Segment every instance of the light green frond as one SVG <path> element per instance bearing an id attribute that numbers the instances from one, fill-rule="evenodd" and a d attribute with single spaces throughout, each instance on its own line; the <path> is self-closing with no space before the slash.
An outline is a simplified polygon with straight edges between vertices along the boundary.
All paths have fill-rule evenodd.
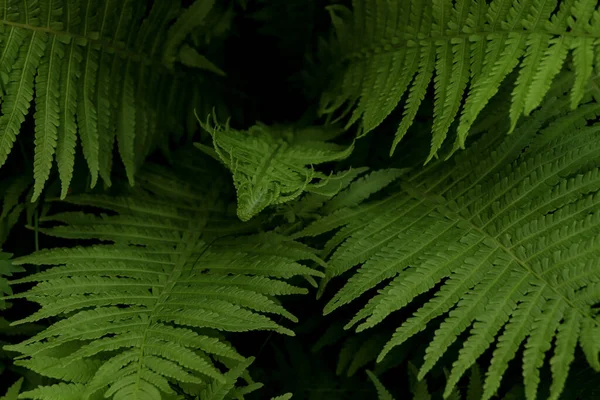
<path id="1" fill-rule="evenodd" d="M 539 106 L 562 67 L 568 54 L 573 54 L 573 65 L 576 77 L 571 93 L 571 108 L 575 108 L 583 99 L 583 91 L 592 76 L 598 53 L 599 32 L 594 23 L 599 7 L 593 0 L 496 0 L 492 1 L 474 0 L 449 1 L 439 0 L 393 2 L 374 0 L 353 0 L 351 12 L 341 6 L 330 7 L 336 37 L 334 41 L 339 51 L 339 70 L 343 77 L 333 81 L 322 97 L 321 114 L 334 114 L 341 118 L 352 111 L 348 126 L 360 121 L 359 136 L 370 132 L 383 122 L 407 94 L 403 107 L 403 114 L 391 150 L 392 154 L 411 125 L 433 77 L 434 106 L 431 148 L 427 161 L 431 161 L 443 147 L 457 115 L 460 111 L 453 151 L 464 147 L 471 128 L 482 111 L 515 67 L 518 73 L 510 111 L 511 133 L 522 114 L 528 115 Z"/>
<path id="2" fill-rule="evenodd" d="M 568 52 L 570 38 L 565 36 L 550 39 L 550 46 L 545 52 L 535 74 L 530 88 L 528 94 L 525 99 L 525 107 L 524 111 L 526 116 L 542 102 L 543 96 L 549 88 L 553 80 L 560 71 Z"/>
<path id="3" fill-rule="evenodd" d="M 94 101 L 96 88 L 96 83 L 98 68 L 98 54 L 89 44 L 83 51 L 83 56 L 81 77 L 81 81 L 79 85 L 77 117 L 79 136 L 81 140 L 82 150 L 91 174 L 91 187 L 94 187 L 97 181 L 98 173 L 99 141 L 99 136 L 97 122 L 97 106 Z M 91 25 L 91 21 L 94 10 L 92 0 L 87 0 L 82 6 L 82 25 L 81 29 L 84 36 L 93 30 Z"/>
<path id="4" fill-rule="evenodd" d="M 182 86 L 180 81 L 188 72 L 163 64 L 163 52 L 167 46 L 179 46 L 195 25 L 188 20 L 173 23 L 182 10 L 178 0 L 169 0 L 151 5 L 129 0 L 123 2 L 79 0 L 10 1 L 0 6 L 0 74 L 4 91 L 1 98 L 2 112 L 0 119 L 0 166 L 5 164 L 30 108 L 34 109 L 35 134 L 33 167 L 35 183 L 33 201 L 40 196 L 56 159 L 61 185 L 61 198 L 66 197 L 73 175 L 77 137 L 90 172 L 90 184 L 94 188 L 99 176 L 110 187 L 113 147 L 116 136 L 120 155 L 131 184 L 139 165 L 156 145 L 159 138 L 157 132 L 174 129 L 179 120 L 171 118 L 158 118 L 158 112 L 173 116 L 189 113 L 184 101 L 196 95 L 197 85 Z M 210 10 L 214 2 L 206 0 L 198 0 L 182 13 L 186 15 L 199 8 Z M 177 89 L 177 100 L 160 98 L 159 85 Z M 167 45 L 166 33 L 170 28 L 178 31 Z"/>
<path id="5" fill-rule="evenodd" d="M 242 221 L 248 221 L 270 205 L 286 203 L 297 198 L 304 192 L 312 192 L 327 184 L 329 177 L 314 170 L 315 165 L 327 162 L 344 159 L 351 154 L 354 145 L 344 146 L 326 142 L 328 137 L 338 131 L 324 128 L 321 133 L 324 138 L 315 137 L 314 128 L 298 128 L 283 126 L 273 126 L 257 125 L 246 131 L 233 130 L 228 126 L 223 127 L 217 126 L 213 127 L 199 122 L 211 133 L 215 150 L 221 160 L 233 174 L 233 181 L 237 192 L 238 216 Z M 201 145 L 197 144 L 198 148 L 202 149 Z"/>
<path id="6" fill-rule="evenodd" d="M 80 69 L 83 58 L 80 48 L 72 41 L 67 45 L 67 48 L 62 67 L 61 76 L 61 85 L 64 89 L 60 92 L 59 105 L 60 110 L 57 136 L 56 157 L 61 183 L 61 198 L 64 198 L 67 194 L 73 174 L 75 159 L 75 151 L 77 139 L 77 128 L 76 119 L 78 99 L 77 81 L 80 76 Z"/>
<path id="7" fill-rule="evenodd" d="M 0 165 L 4 164 L 20 131 L 21 126 L 29 109 L 33 96 L 34 76 L 45 51 L 46 45 L 46 39 L 42 34 L 35 32 L 24 34 L 25 40 L 21 46 L 13 67 L 8 76 L 8 81 L 6 85 L 6 93 L 2 106 L 2 116 L 0 116 Z"/>
<path id="8" fill-rule="evenodd" d="M 32 201 L 36 200 L 42 192 L 43 187 L 49 176 L 57 143 L 59 118 L 59 101 L 60 65 L 64 56 L 64 44 L 59 41 L 57 37 L 52 37 L 49 41 L 45 54 L 37 73 L 35 86 L 36 96 L 36 112 L 34 116 L 36 123 L 36 130 L 34 164 L 34 175 L 35 183 Z M 50 10 L 49 15 L 53 14 L 55 10 Z"/>
<path id="9" fill-rule="evenodd" d="M 83 386 L 79 384 L 72 384 L 60 383 L 55 385 L 45 386 L 40 386 L 32 390 L 20 394 L 19 398 L 22 399 L 45 400 L 79 400 L 83 394 Z"/>
<path id="10" fill-rule="evenodd" d="M 564 388 L 570 365 L 575 357 L 575 349 L 578 340 L 582 317 L 579 311 L 575 310 L 569 310 L 568 314 L 564 316 L 564 320 L 558 328 L 556 336 L 556 343 L 553 357 L 550 359 L 550 363 L 553 379 L 550 391 L 550 400 L 557 400 Z M 587 316 L 583 316 L 585 319 Z"/>
<path id="11" fill-rule="evenodd" d="M 600 353 L 600 343 L 597 339 L 600 334 L 600 328 L 591 321 L 587 320 L 583 320 L 580 337 L 580 345 L 585 354 L 587 360 L 590 365 L 596 371 L 600 371 L 600 363 L 599 359 Z"/>
<path id="12" fill-rule="evenodd" d="M 219 195 L 204 183 L 202 188 L 178 186 L 175 194 L 166 187 L 147 185 L 142 178 L 133 193 L 125 197 L 72 195 L 67 200 L 74 205 L 96 207 L 112 211 L 113 215 L 98 216 L 79 212 L 64 212 L 43 218 L 42 225 L 52 222 L 54 226 L 42 229 L 49 234 L 70 238 L 97 238 L 110 243 L 68 248 L 50 248 L 23 257 L 14 263 L 42 265 L 51 267 L 12 283 L 36 283 L 32 288 L 11 297 L 26 297 L 40 304 L 40 310 L 16 324 L 48 318 L 57 321 L 46 329 L 21 343 L 7 347 L 22 354 L 19 364 L 45 376 L 75 383 L 70 385 L 42 387 L 29 393 L 30 398 L 68 398 L 76 393 L 79 399 L 94 399 L 99 396 L 115 399 L 144 398 L 161 398 L 162 394 L 173 394 L 170 383 L 191 383 L 199 385 L 209 397 L 229 393 L 239 375 L 248 364 L 233 347 L 216 336 L 214 331 L 241 332 L 256 330 L 270 330 L 290 335 L 295 333 L 268 316 L 280 316 L 296 322 L 296 317 L 284 308 L 273 296 L 305 293 L 306 289 L 294 286 L 284 280 L 296 276 L 320 276 L 324 274 L 301 264 L 302 260 L 318 260 L 313 249 L 274 233 L 247 235 L 244 227 L 234 216 L 219 210 Z M 152 177 L 164 176 L 170 186 L 180 179 L 176 174 L 145 167 L 139 175 L 156 184 L 161 181 Z M 235 361 L 243 365 L 228 372 L 222 370 L 221 364 Z M 232 225 L 224 237 L 210 226 L 221 226 L 225 223 Z M 191 172 L 183 167 L 182 174 L 187 175 Z"/>
<path id="13" fill-rule="evenodd" d="M 598 340 L 592 338 L 600 325 L 593 308 L 600 300 L 597 263 L 600 220 L 597 216 L 600 197 L 600 172 L 597 167 L 600 148 L 597 125 L 591 122 L 597 115 L 593 101 L 576 110 L 556 117 L 555 110 L 569 108 L 572 95 L 563 95 L 546 102 L 541 109 L 516 127 L 517 139 L 505 136 L 501 129 L 492 129 L 471 147 L 448 162 L 437 162 L 401 177 L 391 192 L 377 200 L 347 207 L 315 221 L 299 234 L 315 235 L 337 230 L 325 248 L 324 254 L 330 254 L 326 270 L 326 281 L 360 266 L 324 308 L 327 314 L 376 288 L 380 288 L 347 325 L 361 330 L 375 326 L 422 295 L 433 290 L 432 296 L 410 317 L 400 325 L 379 356 L 378 362 L 391 350 L 422 330 L 436 318 L 443 318 L 426 350 L 418 378 L 422 379 L 462 334 L 466 337 L 449 374 L 445 395 L 450 398 L 463 374 L 493 345 L 494 351 L 482 388 L 484 400 L 494 397 L 510 361 L 524 342 L 523 369 L 526 399 L 536 399 L 541 366 L 556 337 L 554 355 L 550 363 L 552 374 L 551 396 L 556 399 L 561 394 L 578 341 L 593 367 L 598 366 Z"/>
<path id="14" fill-rule="evenodd" d="M 60 380 L 76 383 L 84 383 L 93 377 L 94 373 L 101 365 L 103 361 L 96 359 L 80 359 L 68 365 L 61 365 L 61 358 L 50 356 L 39 356 L 35 358 L 24 360 L 16 360 L 15 364 L 29 369 L 36 372 L 40 372 L 47 376 Z"/>
<path id="15" fill-rule="evenodd" d="M 571 94 L 571 108 L 576 108 L 580 102 L 584 94 L 585 86 L 588 84 L 594 68 L 595 48 L 598 44 L 593 38 L 588 36 L 592 32 L 589 16 L 593 14 L 597 6 L 597 2 L 588 0 L 579 0 L 574 3 L 571 9 L 572 13 L 568 20 L 569 28 L 578 36 L 573 39 L 571 43 L 571 49 L 573 49 L 573 62 L 575 67 L 576 79 Z"/>
<path id="16" fill-rule="evenodd" d="M 430 81 L 433 74 L 435 62 L 435 52 L 432 44 L 428 43 L 420 47 L 419 58 L 419 66 L 415 77 L 409 92 L 403 114 L 403 118 L 398 128 L 390 152 L 390 156 L 394 151 L 397 146 L 407 132 L 413 121 L 416 115 L 420 105 L 424 98 Z"/>
<path id="17" fill-rule="evenodd" d="M 513 317 L 505 327 L 503 333 L 498 339 L 498 344 L 496 348 L 487 374 L 490 378 L 486 380 L 484 389 L 481 398 L 486 400 L 491 398 L 498 389 L 500 385 L 500 380 L 508 366 L 509 361 L 516 355 L 520 344 L 526 339 L 526 335 L 530 328 L 530 323 L 538 318 L 541 314 L 541 308 L 545 302 L 543 296 L 546 287 L 530 287 L 528 292 L 524 295 L 524 300 L 518 305 L 513 313 Z"/>

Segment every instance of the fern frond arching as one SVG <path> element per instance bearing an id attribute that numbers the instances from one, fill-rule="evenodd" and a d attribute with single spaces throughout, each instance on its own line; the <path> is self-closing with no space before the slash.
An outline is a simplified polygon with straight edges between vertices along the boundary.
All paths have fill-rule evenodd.
<path id="1" fill-rule="evenodd" d="M 205 124 L 205 128 L 212 134 L 214 150 L 220 159 L 232 173 L 237 195 L 238 206 L 237 210 L 238 216 L 242 221 L 248 221 L 270 205 L 281 204 L 294 200 L 304 192 L 316 192 L 328 183 L 330 177 L 315 170 L 314 165 L 343 159 L 350 155 L 354 145 L 346 146 L 337 145 L 326 141 L 340 132 L 334 129 L 296 128 L 284 126 L 269 126 L 258 124 L 246 131 L 233 130 L 229 126 L 212 128 Z M 197 145 L 201 149 L 205 148 L 201 145 Z"/>
<path id="2" fill-rule="evenodd" d="M 598 41 L 600 33 L 596 27 L 600 12 L 594 0 L 549 1 L 533 0 L 512 1 L 496 0 L 489 2 L 482 0 L 412 0 L 404 1 L 354 0 L 352 13 L 340 5 L 330 6 L 341 65 L 345 67 L 342 78 L 335 80 L 329 90 L 322 96 L 321 114 L 332 114 L 341 109 L 344 116 L 350 107 L 356 106 L 347 125 L 360 121 L 360 135 L 373 130 L 394 110 L 406 93 L 403 116 L 398 128 L 391 153 L 410 127 L 432 77 L 435 93 L 431 149 L 427 162 L 436 156 L 460 110 L 454 149 L 463 148 L 470 129 L 477 117 L 508 75 L 517 67 L 518 77 L 513 92 L 510 114 L 512 132 L 521 114 L 527 115 L 539 106 L 555 77 L 559 73 L 568 54 L 572 54 L 576 79 L 571 92 L 571 107 L 575 108 L 582 98 L 584 87 L 588 84 L 600 52 Z"/>
<path id="3" fill-rule="evenodd" d="M 32 398 L 43 392 L 43 398 L 95 397 L 160 399 L 162 394 L 173 394 L 171 383 L 194 384 L 214 396 L 233 385 L 235 379 L 229 375 L 243 372 L 248 361 L 238 354 L 233 347 L 219 337 L 216 331 L 239 332 L 254 330 L 270 330 L 292 335 L 292 331 L 269 318 L 268 313 L 296 320 L 275 298 L 280 295 L 306 293 L 306 289 L 295 286 L 285 280 L 295 276 L 323 276 L 320 272 L 296 262 L 305 259 L 319 260 L 310 248 L 273 233 L 245 234 L 248 228 L 226 212 L 210 182 L 187 186 L 178 175 L 150 165 L 140 171 L 136 188 L 128 196 L 74 195 L 67 200 L 72 204 L 102 208 L 111 214 L 98 215 L 69 211 L 43 217 L 41 232 L 63 238 L 96 239 L 110 243 L 76 247 L 45 249 L 16 260 L 16 264 L 47 265 L 51 267 L 12 283 L 37 282 L 32 288 L 12 297 L 26 297 L 41 304 L 41 309 L 18 323 L 56 317 L 58 322 L 31 338 L 9 348 L 22 354 L 19 364 L 46 376 L 68 382 L 39 388 L 22 396 Z M 242 365 L 224 373 L 218 365 L 236 365 Z M 186 176 L 197 172 L 183 168 Z"/>
<path id="4" fill-rule="evenodd" d="M 179 0 L 154 2 L 150 9 L 147 3 L 129 0 L 120 2 L 81 0 L 6 0 L 0 6 L 0 72 L 5 90 L 1 98 L 0 135 L 0 166 L 5 164 L 31 105 L 35 106 L 35 150 L 33 164 L 35 185 L 32 200 L 39 198 L 56 160 L 62 187 L 61 197 L 65 196 L 72 178 L 77 137 L 90 172 L 92 188 L 100 176 L 107 185 L 111 184 L 112 153 L 115 140 L 129 179 L 133 184 L 135 171 L 148 153 L 162 140 L 155 132 L 179 130 L 178 118 L 183 119 L 188 110 L 180 103 L 193 98 L 196 86 L 179 82 L 186 73 L 173 66 L 173 57 L 169 56 L 169 68 L 163 64 L 164 52 L 178 51 L 183 39 L 178 35 L 175 42 L 164 40 L 171 24 L 182 12 Z M 178 90 L 177 101 L 173 102 L 171 96 L 160 96 L 173 88 Z M 210 0 L 199 0 L 193 5 L 211 8 Z M 163 113 L 172 117 L 161 119 Z"/>
<path id="5" fill-rule="evenodd" d="M 596 117 L 600 106 L 587 96 L 581 109 L 556 117 L 556 109 L 567 109 L 572 99 L 567 96 L 553 96 L 540 110 L 517 126 L 518 137 L 505 137 L 502 126 L 491 130 L 470 148 L 449 162 L 435 163 L 400 180 L 396 191 L 381 200 L 339 210 L 315 222 L 297 235 L 315 235 L 340 227 L 324 250 L 334 250 L 328 265 L 327 279 L 343 274 L 358 264 L 363 264 L 325 307 L 326 314 L 350 302 L 387 280 L 388 284 L 377 292 L 347 325 L 361 331 L 376 325 L 395 311 L 403 308 L 417 296 L 440 286 L 433 296 L 398 328 L 380 355 L 380 359 L 393 348 L 422 330 L 435 318 L 445 316 L 428 348 L 419 375 L 421 379 L 465 330 L 471 328 L 449 375 L 445 396 L 449 395 L 465 371 L 497 340 L 485 381 L 482 398 L 489 399 L 495 394 L 510 360 L 514 358 L 521 343 L 526 343 L 523 358 L 524 383 L 528 400 L 535 400 L 539 379 L 539 369 L 554 340 L 554 353 L 550 362 L 553 378 L 551 398 L 559 398 L 576 345 L 580 344 L 593 368 L 598 368 L 599 335 L 600 319 L 594 306 L 600 302 L 599 282 L 600 276 L 598 237 L 600 233 L 600 172 L 597 161 L 600 157 L 599 124 L 588 125 L 587 116 Z"/>

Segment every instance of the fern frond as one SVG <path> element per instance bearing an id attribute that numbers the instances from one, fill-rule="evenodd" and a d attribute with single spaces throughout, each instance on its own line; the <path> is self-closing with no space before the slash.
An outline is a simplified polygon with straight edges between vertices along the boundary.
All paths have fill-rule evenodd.
<path id="1" fill-rule="evenodd" d="M 1 99 L 0 134 L 0 166 L 4 165 L 33 101 L 35 106 L 35 147 L 33 167 L 35 183 L 32 202 L 39 198 L 56 158 L 62 188 L 60 196 L 65 197 L 73 175 L 76 142 L 79 138 L 94 188 L 99 176 L 110 186 L 113 145 L 116 137 L 119 151 L 131 185 L 138 166 L 159 141 L 158 132 L 178 129 L 178 120 L 157 117 L 157 112 L 177 116 L 191 111 L 181 104 L 196 95 L 196 85 L 183 85 L 179 82 L 186 73 L 177 68 L 163 65 L 164 52 L 178 51 L 190 28 L 185 21 L 173 24 L 181 12 L 180 2 L 176 0 L 156 2 L 151 6 L 143 2 L 125 1 L 60 0 L 26 1 L 7 0 L 0 5 L 0 74 L 5 92 Z M 160 96 L 161 87 L 178 88 L 177 101 L 166 99 L 148 100 Z M 211 9 L 213 1 L 198 0 L 184 14 L 198 8 Z M 165 40 L 166 31 L 182 24 L 188 27 L 169 40 Z"/>
<path id="2" fill-rule="evenodd" d="M 246 131 L 233 130 L 228 126 L 223 127 L 217 126 L 211 127 L 205 123 L 204 127 L 212 134 L 214 149 L 220 159 L 233 174 L 233 180 L 237 193 L 237 215 L 243 221 L 248 221 L 270 205 L 281 204 L 294 200 L 304 192 L 317 192 L 328 183 L 328 176 L 314 170 L 314 165 L 342 159 L 350 155 L 354 145 L 344 146 L 326 142 L 328 138 L 338 133 L 336 129 L 319 131 L 312 128 L 295 128 L 275 126 L 271 127 L 259 124 Z M 203 145 L 196 144 L 201 150 Z"/>
<path id="3" fill-rule="evenodd" d="M 595 24 L 600 10 L 594 0 L 533 0 L 503 1 L 464 0 L 458 1 L 438 0 L 394 2 L 374 0 L 353 0 L 352 12 L 338 5 L 330 7 L 340 61 L 344 68 L 342 78 L 334 81 L 321 100 L 321 114 L 332 114 L 340 111 L 342 117 L 354 107 L 348 126 L 360 121 L 359 136 L 370 132 L 385 120 L 407 94 L 402 117 L 391 150 L 392 154 L 411 125 L 432 78 L 435 95 L 431 149 L 427 161 L 435 157 L 446 140 L 456 116 L 460 112 L 454 149 L 463 148 L 475 120 L 509 74 L 516 68 L 519 73 L 514 89 L 510 115 L 512 132 L 521 114 L 527 115 L 539 106 L 570 52 L 577 79 L 572 86 L 570 106 L 573 110 L 582 100 L 584 87 L 589 83 L 599 51 L 598 42 L 600 33 Z"/>
<path id="4" fill-rule="evenodd" d="M 271 330 L 290 335 L 292 331 L 271 319 L 267 314 L 278 315 L 294 321 L 295 317 L 279 304 L 275 296 L 307 292 L 284 281 L 295 276 L 323 276 L 320 272 L 299 264 L 298 260 L 319 260 L 310 248 L 273 233 L 245 235 L 246 228 L 220 206 L 218 193 L 205 183 L 200 185 L 179 185 L 179 176 L 149 166 L 141 171 L 139 183 L 129 196 L 121 197 L 80 195 L 69 197 L 70 203 L 101 208 L 112 214 L 99 216 L 78 212 L 62 212 L 42 219 L 43 232 L 56 237 L 103 240 L 111 243 L 43 250 L 15 260 L 16 264 L 31 264 L 51 267 L 12 283 L 37 282 L 33 288 L 11 297 L 25 297 L 40 304 L 40 310 L 15 324 L 50 318 L 58 321 L 45 330 L 19 344 L 6 347 L 23 354 L 17 363 L 41 374 L 70 383 L 38 388 L 23 395 L 24 398 L 94 398 L 100 395 L 113 399 L 130 398 L 160 399 L 162 395 L 174 394 L 170 383 L 201 385 L 208 399 L 227 394 L 248 362 L 228 344 L 217 337 L 214 331 L 239 332 L 254 330 Z M 227 359 L 242 362 L 229 372 L 222 372 L 216 361 L 227 366 Z M 189 177 L 190 169 L 181 173 Z"/>
<path id="5" fill-rule="evenodd" d="M 326 270 L 326 281 L 362 264 L 346 284 L 326 305 L 324 313 L 329 313 L 386 282 L 347 325 L 360 331 L 377 325 L 395 311 L 403 308 L 418 296 L 439 287 L 428 301 L 398 328 L 379 356 L 380 361 L 392 349 L 425 328 L 434 318 L 444 317 L 427 349 L 419 380 L 426 374 L 463 332 L 470 330 L 449 375 L 445 396 L 450 396 L 460 378 L 495 341 L 495 347 L 483 387 L 483 399 L 490 399 L 498 390 L 502 375 L 524 342 L 523 371 L 527 400 L 535 399 L 539 381 L 539 369 L 555 338 L 554 354 L 550 361 L 553 378 L 550 398 L 557 398 L 562 391 L 577 342 L 581 344 L 592 367 L 598 368 L 598 332 L 600 319 L 594 306 L 600 301 L 597 239 L 600 232 L 600 172 L 597 161 L 600 157 L 599 124 L 589 124 L 600 108 L 589 96 L 583 98 L 587 105 L 564 115 L 556 116 L 555 109 L 568 109 L 572 96 L 552 97 L 541 109 L 517 127 L 518 138 L 506 137 L 501 128 L 490 131 L 465 152 L 448 163 L 439 162 L 401 178 L 395 191 L 382 199 L 335 211 L 310 225 L 296 236 L 317 235 L 340 228 L 325 247 L 325 253 L 333 251 Z"/>

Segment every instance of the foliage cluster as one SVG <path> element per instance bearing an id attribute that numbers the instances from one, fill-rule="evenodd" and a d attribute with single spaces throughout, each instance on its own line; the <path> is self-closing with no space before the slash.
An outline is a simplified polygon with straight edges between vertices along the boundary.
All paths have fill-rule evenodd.
<path id="1" fill-rule="evenodd" d="M 600 397 L 600 6 L 593 0 L 0 0 L 0 371 L 3 399 L 82 400 L 362 399 L 587 400 Z"/>

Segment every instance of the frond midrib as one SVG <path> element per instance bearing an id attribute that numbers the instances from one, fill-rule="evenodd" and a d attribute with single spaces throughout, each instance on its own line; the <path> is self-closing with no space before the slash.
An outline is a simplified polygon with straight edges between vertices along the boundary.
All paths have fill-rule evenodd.
<path id="1" fill-rule="evenodd" d="M 72 40 L 83 40 L 89 44 L 99 46 L 109 52 L 118 54 L 129 60 L 142 63 L 148 65 L 152 65 L 164 69 L 165 73 L 168 69 L 164 65 L 161 60 L 153 58 L 147 54 L 142 52 L 137 52 L 131 49 L 118 45 L 118 42 L 109 41 L 104 39 L 96 38 L 77 33 L 66 31 L 61 31 L 45 26 L 37 26 L 29 24 L 11 21 L 4 19 L 0 19 L 0 25 L 7 26 L 13 28 L 18 28 L 29 31 L 34 32 L 44 33 L 58 37 L 68 37 Z"/>
<path id="2" fill-rule="evenodd" d="M 505 30 L 500 29 L 496 30 L 475 30 L 469 33 L 460 33 L 452 32 L 452 34 L 440 35 L 436 33 L 418 34 L 407 32 L 402 32 L 390 39 L 371 42 L 367 45 L 353 51 L 343 59 L 347 60 L 360 59 L 368 57 L 373 53 L 381 54 L 394 53 L 408 47 L 414 47 L 407 44 L 410 41 L 419 43 L 428 42 L 462 40 L 468 41 L 472 36 L 481 36 L 483 40 L 491 35 L 501 35 L 520 34 L 524 35 L 541 34 L 555 37 L 562 36 L 577 38 L 587 38 L 597 40 L 600 36 L 579 31 L 565 31 L 557 32 L 542 30 L 510 29 Z"/>
<path id="3" fill-rule="evenodd" d="M 448 218 L 454 220 L 459 220 L 469 225 L 471 229 L 490 240 L 494 242 L 496 246 L 510 256 L 512 260 L 525 270 L 532 276 L 547 285 L 549 289 L 556 293 L 560 298 L 574 310 L 576 310 L 596 324 L 599 322 L 587 311 L 582 310 L 578 307 L 567 297 L 562 293 L 549 281 L 528 266 L 526 260 L 523 260 L 516 255 L 511 249 L 503 244 L 497 237 L 490 234 L 477 225 L 469 218 L 464 217 L 458 213 L 452 212 L 445 207 L 438 208 L 438 211 Z M 424 199 L 427 203 L 427 198 Z"/>
<path id="4" fill-rule="evenodd" d="M 148 336 L 154 323 L 160 307 L 167 302 L 172 291 L 180 277 L 185 264 L 186 257 L 182 255 L 180 259 L 176 264 L 171 272 L 167 281 L 162 286 L 165 288 L 161 292 L 148 316 L 145 326 L 143 328 L 143 333 L 144 331 L 142 342 L 138 349 L 139 355 L 137 362 L 136 369 L 135 393 L 138 393 L 140 389 L 139 387 L 141 379 L 142 371 L 144 367 L 143 359 L 145 355 L 144 352 Z M 207 250 L 208 246 L 204 249 Z"/>

